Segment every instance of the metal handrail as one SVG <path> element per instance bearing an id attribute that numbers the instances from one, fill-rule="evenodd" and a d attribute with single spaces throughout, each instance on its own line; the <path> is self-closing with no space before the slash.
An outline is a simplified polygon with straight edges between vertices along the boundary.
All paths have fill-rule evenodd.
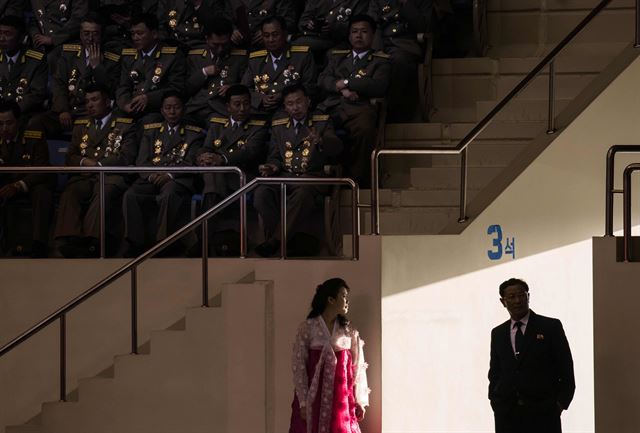
<path id="1" fill-rule="evenodd" d="M 615 189 L 614 185 L 615 165 L 615 158 L 618 153 L 640 153 L 640 145 L 613 145 L 608 149 L 606 160 L 606 172 L 605 223 L 605 236 L 609 237 L 613 236 L 614 227 L 613 218 L 613 213 L 614 195 L 623 193 L 624 189 Z"/>
<path id="2" fill-rule="evenodd" d="M 640 163 L 632 163 L 626 167 L 623 173 L 623 226 L 624 248 L 624 261 L 629 263 L 632 259 L 632 226 L 631 217 L 632 211 L 631 207 L 632 203 L 632 189 L 631 178 L 633 173 L 640 170 Z"/>
<path id="3" fill-rule="evenodd" d="M 105 174 L 116 173 L 128 174 L 137 173 L 191 173 L 195 174 L 208 173 L 236 173 L 239 177 L 239 187 L 245 186 L 246 180 L 246 176 L 240 168 L 234 166 L 228 167 L 154 167 L 120 166 L 102 167 L 104 166 L 84 167 L 58 166 L 33 166 L 31 167 L 0 167 L 0 173 L 54 173 L 58 174 L 71 173 L 97 173 L 99 176 L 99 209 L 100 219 L 99 230 L 100 258 L 104 258 L 106 254 L 105 229 L 106 224 L 105 207 Z M 240 225 L 242 233 L 246 233 L 246 224 L 244 208 L 246 204 L 244 200 L 241 200 L 240 207 Z M 246 256 L 246 236 L 242 236 L 240 248 L 241 256 Z"/>
<path id="4" fill-rule="evenodd" d="M 352 189 L 352 260 L 357 260 L 359 256 L 359 192 L 357 184 L 350 178 L 305 178 L 299 177 L 291 178 L 283 177 L 281 178 L 256 178 L 231 194 L 213 207 L 146 251 L 142 254 L 121 267 L 22 333 L 0 348 L 0 358 L 30 338 L 55 321 L 60 319 L 60 401 L 66 401 L 66 315 L 84 302 L 127 273 L 131 272 L 131 354 L 138 354 L 137 293 L 137 270 L 138 266 L 174 241 L 201 224 L 203 232 L 202 247 L 202 307 L 209 307 L 208 284 L 208 239 L 207 222 L 210 217 L 226 208 L 230 203 L 240 198 L 244 201 L 246 194 L 260 185 L 280 185 L 281 193 L 281 239 L 282 245 L 281 258 L 286 258 L 286 185 L 293 184 L 346 185 Z"/>
<path id="5" fill-rule="evenodd" d="M 579 32 L 591 22 L 612 0 L 602 0 L 580 23 L 541 60 L 479 123 L 454 147 L 447 147 L 441 146 L 422 149 L 386 149 L 374 150 L 371 155 L 372 175 L 371 203 L 372 207 L 371 220 L 373 234 L 380 235 L 379 214 L 379 160 L 381 155 L 418 155 L 461 154 L 461 176 L 460 211 L 458 222 L 463 223 L 468 220 L 466 213 L 467 165 L 466 151 L 468 146 L 477 138 L 509 102 L 533 80 L 545 67 L 549 64 L 549 115 L 547 133 L 552 134 L 556 132 L 554 107 L 555 103 L 554 86 L 555 69 L 553 63 L 556 57 L 562 49 L 577 36 Z M 636 0 L 636 33 L 634 46 L 640 49 L 640 0 Z"/>

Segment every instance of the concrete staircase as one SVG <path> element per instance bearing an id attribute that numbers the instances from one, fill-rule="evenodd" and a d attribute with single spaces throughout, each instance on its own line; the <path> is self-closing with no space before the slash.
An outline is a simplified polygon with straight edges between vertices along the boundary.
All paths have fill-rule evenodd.
<path id="1" fill-rule="evenodd" d="M 434 113 L 429 124 L 389 124 L 386 131 L 385 144 L 387 148 L 454 146 L 597 4 L 597 0 L 490 0 L 488 12 L 490 50 L 485 58 L 435 59 L 433 65 Z M 468 161 L 468 216 L 473 220 L 553 139 L 553 135 L 547 135 L 548 99 L 548 74 L 545 70 L 503 110 L 469 148 Z M 460 182 L 459 155 L 387 157 L 382 159 L 381 234 L 419 234 L 460 233 L 466 224 L 457 224 Z M 557 125 L 558 133 L 577 116 L 637 55 L 631 47 L 634 25 L 634 0 L 615 0 L 557 57 L 555 83 Z M 370 212 L 366 208 L 362 213 L 363 233 L 370 231 Z M 363 201 L 369 201 L 369 191 L 362 191 Z"/>

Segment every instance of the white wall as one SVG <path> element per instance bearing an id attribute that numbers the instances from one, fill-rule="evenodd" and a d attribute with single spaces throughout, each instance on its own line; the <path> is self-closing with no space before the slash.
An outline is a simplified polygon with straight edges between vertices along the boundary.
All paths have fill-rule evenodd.
<path id="1" fill-rule="evenodd" d="M 591 237 L 604 232 L 604 172 L 606 150 L 613 144 L 640 143 L 640 81 L 640 61 L 636 60 L 577 118 L 460 236 L 383 237 L 382 279 L 383 363 L 383 433 L 493 432 L 493 420 L 487 396 L 490 329 L 509 317 L 498 300 L 498 284 L 511 276 L 524 278 L 531 286 L 531 308 L 541 314 L 561 318 L 574 355 L 577 387 L 574 403 L 563 416 L 564 432 L 594 432 L 592 282 Z M 493 247 L 486 228 L 493 224 L 501 224 L 505 236 L 516 236 L 516 259 L 504 257 L 499 261 L 490 261 L 486 252 Z M 629 158 L 620 158 L 621 168 Z"/>

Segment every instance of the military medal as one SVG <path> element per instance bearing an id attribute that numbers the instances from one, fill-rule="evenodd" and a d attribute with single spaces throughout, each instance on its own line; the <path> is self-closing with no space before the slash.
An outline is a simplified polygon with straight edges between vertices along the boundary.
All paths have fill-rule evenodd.
<path id="1" fill-rule="evenodd" d="M 138 71 L 134 70 L 132 70 L 129 75 L 130 75 L 130 77 L 133 81 L 134 83 L 138 83 L 139 79 L 139 75 Z"/>
<path id="2" fill-rule="evenodd" d="M 288 149 L 292 149 L 293 147 L 292 143 L 288 141 L 286 141 L 285 146 Z"/>
<path id="3" fill-rule="evenodd" d="M 79 146 L 81 150 L 80 152 L 82 156 L 85 156 L 86 154 L 86 149 L 88 148 L 88 144 L 87 144 L 89 137 L 89 135 L 85 133 L 82 137 L 81 140 L 81 142 Z"/>
<path id="4" fill-rule="evenodd" d="M 237 142 L 237 146 L 240 147 L 244 146 L 245 142 L 244 140 L 238 140 Z"/>
<path id="5" fill-rule="evenodd" d="M 177 26 L 177 20 L 175 19 L 170 19 L 169 21 L 169 25 L 171 29 L 175 29 Z"/>
<path id="6" fill-rule="evenodd" d="M 262 17 L 266 17 L 268 15 L 268 11 L 265 9 L 263 9 L 259 11 L 259 15 Z"/>
<path id="7" fill-rule="evenodd" d="M 200 25 L 199 24 L 196 16 L 194 16 L 192 20 L 194 30 L 195 29 L 199 29 L 200 27 Z"/>
<path id="8" fill-rule="evenodd" d="M 60 12 L 64 14 L 67 10 L 67 5 L 63 3 L 61 3 L 59 7 Z"/>
<path id="9" fill-rule="evenodd" d="M 220 147 L 222 143 L 220 139 L 215 139 L 213 143 L 213 145 L 217 148 L 219 148 Z"/>
<path id="10" fill-rule="evenodd" d="M 304 150 L 303 148 L 302 155 L 306 157 L 307 156 L 308 156 L 310 152 L 308 148 L 305 148 Z"/>
<path id="11" fill-rule="evenodd" d="M 388 4 L 384 6 L 383 5 L 382 12 L 385 14 L 389 13 L 391 9 L 391 6 Z"/>
<path id="12" fill-rule="evenodd" d="M 291 150 L 287 150 L 285 153 L 285 158 L 289 159 L 293 157 L 293 152 Z"/>

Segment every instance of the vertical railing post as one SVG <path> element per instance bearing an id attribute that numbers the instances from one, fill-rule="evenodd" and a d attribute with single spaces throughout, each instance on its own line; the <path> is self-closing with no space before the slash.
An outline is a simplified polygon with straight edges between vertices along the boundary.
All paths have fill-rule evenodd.
<path id="1" fill-rule="evenodd" d="M 358 187 L 351 184 L 351 196 L 352 218 L 352 260 L 359 260 L 359 231 L 358 192 Z"/>
<path id="2" fill-rule="evenodd" d="M 287 219 L 286 215 L 287 199 L 286 194 L 287 190 L 287 186 L 284 182 L 280 184 L 280 190 L 281 198 L 280 196 L 281 210 L 281 258 L 286 260 L 287 254 L 286 250 L 287 236 Z"/>
<path id="3" fill-rule="evenodd" d="M 206 218 L 202 223 L 202 307 L 209 307 L 208 282 L 208 236 L 208 221 Z"/>
<path id="4" fill-rule="evenodd" d="M 240 258 L 247 258 L 247 242 L 248 238 L 247 231 L 247 220 L 246 197 L 246 193 L 243 193 L 239 199 L 240 201 Z M 243 173 L 240 173 L 240 188 L 244 187 L 246 181 Z"/>
<path id="5" fill-rule="evenodd" d="M 59 398 L 60 396 L 60 401 L 65 402 L 66 400 L 66 315 L 61 313 L 60 318 L 60 323 L 59 327 L 60 335 L 59 361 L 60 367 L 60 391 Z"/>
<path id="6" fill-rule="evenodd" d="M 555 123 L 555 59 L 549 63 L 549 75 L 548 116 L 548 125 L 547 134 L 553 134 L 556 132 Z"/>
<path id="7" fill-rule="evenodd" d="M 105 203 L 105 174 L 102 170 L 99 174 L 99 200 L 100 222 L 100 238 L 99 242 L 100 246 L 100 258 L 106 258 L 106 237 L 105 230 L 106 226 Z"/>
<path id="8" fill-rule="evenodd" d="M 614 174 L 615 162 L 616 146 L 613 146 L 608 150 L 606 164 L 606 176 L 605 219 L 605 236 L 613 236 L 613 202 L 614 194 L 613 190 L 614 186 Z"/>
<path id="9" fill-rule="evenodd" d="M 635 13 L 635 37 L 634 48 L 640 48 L 640 0 L 636 0 Z"/>
<path id="10" fill-rule="evenodd" d="M 133 267 L 131 270 L 131 354 L 138 354 L 138 335 L 137 302 L 137 267 Z"/>
<path id="11" fill-rule="evenodd" d="M 379 214 L 379 151 L 373 150 L 371 157 L 371 227 L 371 231 L 373 235 L 380 235 Z"/>
<path id="12" fill-rule="evenodd" d="M 465 223 L 468 219 L 466 214 L 467 206 L 467 200 L 466 196 L 467 190 L 467 157 L 468 147 L 464 147 L 460 153 L 461 157 L 461 163 L 460 186 L 460 197 L 459 216 L 458 223 Z"/>

